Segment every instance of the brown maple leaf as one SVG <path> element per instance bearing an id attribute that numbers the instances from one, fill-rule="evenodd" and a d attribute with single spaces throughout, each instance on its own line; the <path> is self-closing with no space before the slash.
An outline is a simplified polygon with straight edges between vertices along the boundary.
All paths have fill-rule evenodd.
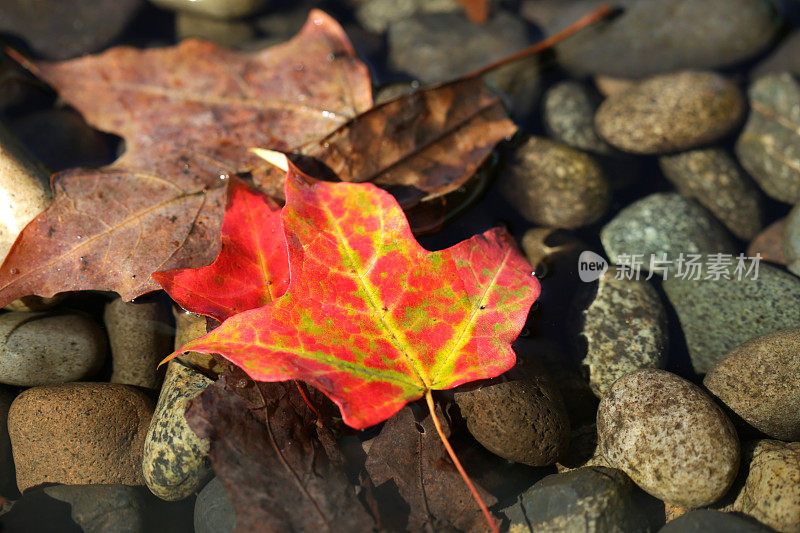
<path id="1" fill-rule="evenodd" d="M 340 26 L 323 12 L 314 9 L 297 37 L 285 43 L 251 54 L 230 51 L 206 42 L 188 40 L 174 47 L 147 50 L 119 47 L 99 55 L 57 63 L 30 63 L 18 57 L 29 69 L 56 88 L 62 97 L 81 112 L 92 126 L 124 137 L 127 152 L 113 164 L 101 169 L 81 169 L 60 173 L 53 178 L 54 202 L 23 231 L 0 270 L 0 300 L 3 304 L 30 293 L 48 297 L 62 291 L 88 289 L 113 290 L 127 300 L 159 288 L 149 275 L 160 269 L 201 266 L 212 261 L 219 251 L 219 228 L 222 216 L 225 178 L 261 167 L 261 161 L 247 150 L 251 145 L 287 150 L 322 137 L 372 105 L 370 76 Z"/>

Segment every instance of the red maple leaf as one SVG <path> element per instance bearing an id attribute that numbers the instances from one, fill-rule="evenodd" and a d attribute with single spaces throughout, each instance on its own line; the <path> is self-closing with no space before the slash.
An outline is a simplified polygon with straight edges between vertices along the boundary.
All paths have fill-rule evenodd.
<path id="1" fill-rule="evenodd" d="M 268 196 L 255 190 L 242 181 L 234 178 L 229 185 L 227 205 L 221 229 L 221 252 L 212 265 L 195 269 L 178 269 L 153 273 L 153 277 L 182 308 L 223 321 L 234 314 L 263 306 L 285 293 L 289 280 L 289 269 L 285 237 L 280 225 L 280 207 Z"/>

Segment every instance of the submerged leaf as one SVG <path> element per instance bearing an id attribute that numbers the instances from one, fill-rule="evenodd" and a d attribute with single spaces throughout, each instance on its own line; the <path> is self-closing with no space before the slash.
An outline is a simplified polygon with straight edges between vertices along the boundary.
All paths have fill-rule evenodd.
<path id="1" fill-rule="evenodd" d="M 356 428 L 366 428 L 390 417 L 407 403 L 434 389 L 446 389 L 477 379 L 496 376 L 513 366 L 516 357 L 510 345 L 524 325 L 530 307 L 541 290 L 531 268 L 505 230 L 494 229 L 439 252 L 427 252 L 414 239 L 405 216 L 393 196 L 370 184 L 327 183 L 308 179 L 291 167 L 286 180 L 287 201 L 281 215 L 289 249 L 290 283 L 286 294 L 266 306 L 234 315 L 210 333 L 185 345 L 181 350 L 220 354 L 259 381 L 304 380 L 320 390 L 340 406 L 345 423 Z"/>
<path id="2" fill-rule="evenodd" d="M 327 454 L 324 445 L 315 434 L 316 428 L 312 414 L 305 408 L 293 383 L 260 384 L 262 405 L 250 406 L 235 392 L 227 377 L 222 377 L 189 403 L 186 414 L 187 421 L 199 437 L 210 439 L 210 458 L 215 473 L 225 488 L 236 510 L 238 532 L 335 531 L 360 533 L 374 529 L 374 521 L 359 501 L 354 486 L 349 483 L 343 469 Z"/>

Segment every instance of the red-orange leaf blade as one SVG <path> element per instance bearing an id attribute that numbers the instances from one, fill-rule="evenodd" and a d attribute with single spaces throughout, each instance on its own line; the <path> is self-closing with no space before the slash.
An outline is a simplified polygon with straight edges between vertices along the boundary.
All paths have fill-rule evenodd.
<path id="1" fill-rule="evenodd" d="M 531 304 L 539 295 L 539 284 L 506 231 L 494 229 L 440 252 L 427 252 L 414 239 L 404 215 L 392 196 L 370 184 L 325 183 L 307 180 L 291 170 L 287 179 L 287 202 L 282 214 L 289 251 L 291 279 L 287 293 L 269 305 L 231 317 L 211 333 L 184 346 L 182 350 L 219 353 L 257 379 L 265 382 L 300 378 L 321 390 L 340 406 L 345 422 L 355 428 L 369 427 L 391 416 L 409 401 L 415 400 L 431 389 L 446 389 L 471 380 L 496 376 L 514 365 L 515 357 L 510 345 L 522 328 Z"/>
<path id="2" fill-rule="evenodd" d="M 265 305 L 285 293 L 289 280 L 289 270 L 286 244 L 280 221 L 280 207 L 266 195 L 253 189 L 241 180 L 233 179 L 228 187 L 228 202 L 221 229 L 222 250 L 214 263 L 206 267 L 195 269 L 178 269 L 153 273 L 153 277 L 169 294 L 184 309 L 223 321 L 229 316 Z"/>

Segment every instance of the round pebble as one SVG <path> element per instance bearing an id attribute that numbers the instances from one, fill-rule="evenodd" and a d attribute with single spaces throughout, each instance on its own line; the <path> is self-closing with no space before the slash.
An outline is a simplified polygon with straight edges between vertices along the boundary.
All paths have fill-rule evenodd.
<path id="1" fill-rule="evenodd" d="M 636 484 L 655 497 L 674 505 L 690 508 L 711 504 L 723 496 L 734 481 L 739 465 L 739 441 L 733 426 L 721 409 L 697 386 L 669 372 L 653 369 L 644 369 L 626 375 L 618 380 L 601 400 L 597 415 L 599 450 L 610 464 L 628 474 Z"/>
<path id="2" fill-rule="evenodd" d="M 0 223 L 0 263 L 5 258 L 12 245 L 23 228 L 37 215 L 47 207 L 50 201 L 50 196 L 47 173 L 39 163 L 31 158 L 11 132 L 0 123 L 0 211 L 4 214 Z M 0 19 L 2 19 L 2 11 L 0 11 Z"/>
<path id="3" fill-rule="evenodd" d="M 671 521 L 661 529 L 658 533 L 770 533 L 771 529 L 751 519 L 733 514 L 714 510 L 701 509 L 691 511 Z"/>
<path id="4" fill-rule="evenodd" d="M 610 20 L 599 22 L 569 38 L 556 47 L 559 63 L 576 75 L 597 74 L 638 78 L 654 74 L 685 69 L 717 68 L 733 64 L 754 56 L 771 44 L 781 27 L 781 20 L 771 2 L 756 0 L 618 0 L 612 3 L 625 8 L 620 15 Z M 551 33 L 565 27 L 601 4 L 608 3 L 602 0 L 584 1 L 577 2 L 558 2 L 560 14 L 546 27 Z"/>
<path id="5" fill-rule="evenodd" d="M 503 514 L 508 518 L 512 525 L 526 526 L 530 531 L 543 532 L 639 532 L 643 533 L 653 531 L 663 523 L 663 515 L 658 517 L 659 502 L 643 493 L 632 483 L 629 477 L 619 470 L 600 466 L 588 466 L 564 473 L 550 475 L 539 481 L 519 497 L 517 503 L 503 510 Z"/>
<path id="6" fill-rule="evenodd" d="M 660 154 L 691 149 L 718 140 L 730 132 L 739 122 L 744 110 L 743 97 L 737 87 L 721 75 L 711 72 L 684 71 L 652 77 L 635 85 L 623 92 L 608 98 L 601 104 L 595 116 L 595 126 L 600 137 L 615 147 L 625 151 L 642 154 Z"/>
<path id="7" fill-rule="evenodd" d="M 43 313 L 10 312 L 0 315 L 0 382 L 18 386 L 30 386 L 62 383 L 81 379 L 93 375 L 103 363 L 107 352 L 107 341 L 103 330 L 90 319 L 80 315 L 50 315 Z"/>
<path id="8" fill-rule="evenodd" d="M 715 148 L 694 150 L 673 155 L 663 156 L 659 159 L 661 169 L 666 178 L 673 183 L 678 191 L 684 196 L 695 199 L 706 208 L 737 237 L 743 240 L 753 239 L 761 229 L 763 217 L 759 191 L 743 173 L 725 150 Z"/>
<path id="9" fill-rule="evenodd" d="M 118 298 L 105 305 L 104 321 L 109 338 L 113 364 L 111 382 L 129 384 L 149 388 L 158 388 L 159 378 L 157 370 L 158 363 L 171 352 L 173 344 L 169 323 L 169 312 L 162 302 L 156 301 L 129 303 Z"/>
<path id="10" fill-rule="evenodd" d="M 787 443 L 771 440 L 760 440 L 745 447 L 743 464 L 746 472 L 745 483 L 732 506 L 733 510 L 750 516 L 778 531 L 788 533 L 800 530 L 800 442 Z"/>
<path id="11" fill-rule="evenodd" d="M 744 128 L 736 143 L 736 153 L 741 164 L 755 180 L 767 195 L 780 201 L 793 204 L 800 202 L 800 134 L 797 127 L 800 122 L 800 83 L 789 73 L 776 73 L 766 75 L 752 83 L 748 91 L 750 112 Z"/>
<path id="12" fill-rule="evenodd" d="M 710 370 L 703 382 L 706 388 L 733 411 L 758 430 L 771 437 L 783 440 L 800 441 L 800 328 L 775 332 L 752 339 L 733 349 Z"/>
<path id="13" fill-rule="evenodd" d="M 673 276 L 663 282 L 663 289 L 677 313 L 695 371 L 700 374 L 708 372 L 724 355 L 737 346 L 755 337 L 783 329 L 795 328 L 800 322 L 800 279 L 766 263 L 759 263 L 757 273 L 753 269 L 739 281 L 736 271 L 739 262 L 735 261 L 723 270 L 725 277 L 698 280 Z M 754 264 L 745 261 L 746 269 L 754 268 Z"/>
<path id="14" fill-rule="evenodd" d="M 202 392 L 212 381 L 204 375 L 189 368 L 178 361 L 174 360 L 168 364 L 167 371 L 157 405 L 145 439 L 142 466 L 145 481 L 149 489 L 158 497 L 170 501 L 181 500 L 200 489 L 211 473 L 208 454 L 210 444 L 207 439 L 200 439 L 188 425 L 185 417 L 186 403 Z"/>
<path id="15" fill-rule="evenodd" d="M 566 450 L 570 433 L 569 422 L 561 395 L 545 374 L 541 373 L 532 377 L 489 383 L 470 390 L 456 392 L 454 397 L 467 423 L 467 428 L 476 440 L 493 453 L 508 460 L 532 466 L 544 466 L 554 464 Z"/>
<path id="16" fill-rule="evenodd" d="M 67 384 L 35 387 L 22 392 L 13 402 L 8 417 L 8 426 L 17 474 L 17 483 L 20 491 L 45 482 L 69 484 L 108 484 L 143 485 L 141 462 L 145 435 L 153 412 L 153 401 L 143 392 L 127 385 L 103 383 L 65 383 Z"/>
<path id="17" fill-rule="evenodd" d="M 222 484 L 215 476 L 199 493 L 196 501 L 194 513 L 194 525 L 196 533 L 230 533 L 235 529 L 236 523 L 235 509 Z"/>
<path id="18" fill-rule="evenodd" d="M 617 379 L 633 371 L 643 368 L 664 368 L 668 344 L 667 318 L 665 309 L 655 289 L 644 279 L 629 279 L 622 277 L 619 268 L 613 266 L 599 279 L 594 297 L 582 313 L 583 323 L 581 334 L 586 342 L 586 353 L 582 364 L 588 369 L 590 386 L 597 397 L 602 397 Z"/>
<path id="19" fill-rule="evenodd" d="M 745 254 L 749 257 L 755 257 L 759 254 L 762 261 L 767 261 L 781 265 L 786 265 L 788 260 L 784 251 L 784 231 L 786 224 L 786 219 L 782 218 L 772 223 L 759 233 L 750 243 Z"/>
<path id="20" fill-rule="evenodd" d="M 791 214 L 786 218 L 783 230 L 782 249 L 784 253 L 784 257 L 789 270 L 800 276 L 800 203 L 789 213 Z"/>
<path id="21" fill-rule="evenodd" d="M 268 0 L 151 0 L 153 4 L 164 9 L 181 12 L 188 12 L 200 15 L 221 19 L 235 19 L 254 14 L 261 10 L 268 2 Z"/>
<path id="22" fill-rule="evenodd" d="M 532 223 L 559 228 L 575 228 L 596 222 L 605 212 L 610 204 L 610 186 L 601 168 L 591 156 L 561 143 L 538 137 L 531 137 L 516 150 L 504 175 L 503 192 L 507 200 L 518 209 L 523 216 Z"/>
<path id="23" fill-rule="evenodd" d="M 572 147 L 586 151 L 607 154 L 613 152 L 612 148 L 597 135 L 594 126 L 594 117 L 598 104 L 588 89 L 580 83 L 572 81 L 565 81 L 559 83 L 548 90 L 543 97 L 544 114 L 543 118 L 548 135 Z"/>
<path id="24" fill-rule="evenodd" d="M 695 201 L 676 193 L 655 193 L 633 203 L 623 209 L 601 230 L 600 237 L 609 259 L 615 263 L 631 262 L 631 256 L 637 254 L 642 262 L 642 270 L 649 271 L 651 256 L 655 261 L 666 257 L 667 263 L 659 265 L 659 275 L 663 275 L 663 270 L 674 271 L 680 254 L 734 253 L 735 248 L 731 239 L 720 223 Z"/>

